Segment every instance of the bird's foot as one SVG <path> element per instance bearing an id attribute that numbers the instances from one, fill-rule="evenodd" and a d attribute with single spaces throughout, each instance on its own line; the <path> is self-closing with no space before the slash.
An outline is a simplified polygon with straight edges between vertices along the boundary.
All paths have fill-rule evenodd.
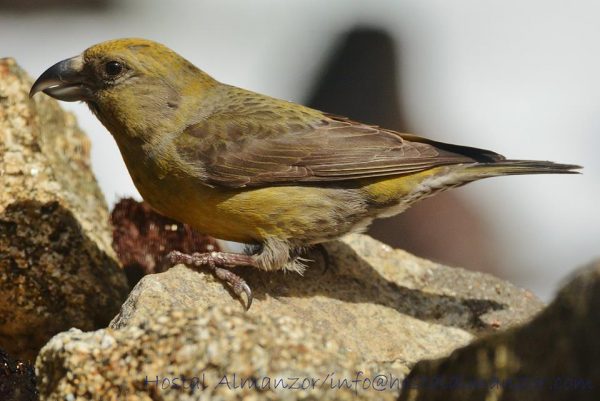
<path id="1" fill-rule="evenodd" d="M 177 264 L 182 263 L 191 267 L 207 267 L 214 273 L 217 278 L 226 282 L 238 297 L 242 298 L 242 293 L 245 293 L 247 298 L 246 311 L 250 308 L 253 298 L 251 289 L 244 280 L 245 279 L 226 269 L 239 266 L 252 266 L 256 267 L 256 263 L 252 257 L 248 255 L 240 254 L 219 252 L 201 253 L 186 254 L 178 251 L 172 251 L 167 256 L 168 260 L 173 264 Z"/>

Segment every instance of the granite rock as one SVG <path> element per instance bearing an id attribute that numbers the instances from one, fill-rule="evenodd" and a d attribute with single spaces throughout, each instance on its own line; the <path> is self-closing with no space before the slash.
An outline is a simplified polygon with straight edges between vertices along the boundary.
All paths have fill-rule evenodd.
<path id="1" fill-rule="evenodd" d="M 529 323 L 481 339 L 464 348 L 456 350 L 447 358 L 419 362 L 407 378 L 407 384 L 400 397 L 404 401 L 460 401 L 490 400 L 499 401 L 590 401 L 600 399 L 600 310 L 600 260 L 576 273 L 569 283 L 561 289 L 553 302 Z"/>
<path id="2" fill-rule="evenodd" d="M 355 366 L 359 364 L 356 355 L 343 349 L 334 341 L 317 333 L 308 331 L 301 321 L 282 315 L 248 315 L 239 307 L 200 306 L 196 308 L 181 310 L 163 310 L 161 316 L 146 323 L 117 329 L 108 329 L 85 333 L 75 329 L 57 335 L 43 348 L 37 361 L 42 399 L 47 401 L 70 400 L 126 400 L 130 401 L 187 400 L 283 400 L 309 399 L 330 400 L 369 400 L 367 391 L 355 391 L 344 386 L 336 388 L 337 378 L 353 378 Z M 304 379 L 321 379 L 314 387 Z M 366 374 L 373 375 L 366 366 Z"/>
<path id="3" fill-rule="evenodd" d="M 79 129 L 72 114 L 63 112 L 56 102 L 47 96 L 36 96 L 32 101 L 28 97 L 31 81 L 12 59 L 0 59 L 0 303 L 0 346 L 16 357 L 23 359 L 33 359 L 43 344 L 56 333 L 74 327 L 89 330 L 105 327 L 117 311 L 128 293 L 126 279 L 111 247 L 111 232 L 107 207 L 89 166 L 90 142 Z"/>
<path id="4" fill-rule="evenodd" d="M 37 361 L 42 399 L 59 400 L 69 394 L 85 399 L 117 399 L 126 390 L 129 400 L 276 399 L 345 399 L 352 396 L 361 399 L 391 400 L 397 397 L 401 381 L 414 363 L 422 359 L 443 356 L 483 334 L 512 326 L 530 318 L 543 306 L 532 294 L 491 276 L 443 266 L 391 248 L 364 235 L 353 235 L 326 245 L 329 263 L 318 253 L 311 255 L 314 260 L 303 276 L 280 272 L 266 272 L 241 268 L 236 271 L 245 278 L 255 293 L 255 301 L 248 313 L 223 284 L 204 271 L 198 272 L 181 265 L 159 274 L 145 276 L 137 285 L 108 329 L 92 333 L 66 332 L 52 339 L 41 352 Z M 276 392 L 270 390 L 238 392 L 213 386 L 224 373 L 265 378 L 300 376 L 322 380 L 335 371 L 335 378 L 352 380 L 363 371 L 356 393 L 354 387 L 338 389 L 320 387 L 312 392 L 292 391 Z M 142 385 L 144 377 L 198 376 L 206 372 L 207 389 L 193 394 Z M 94 398 L 97 390 L 104 398 Z"/>

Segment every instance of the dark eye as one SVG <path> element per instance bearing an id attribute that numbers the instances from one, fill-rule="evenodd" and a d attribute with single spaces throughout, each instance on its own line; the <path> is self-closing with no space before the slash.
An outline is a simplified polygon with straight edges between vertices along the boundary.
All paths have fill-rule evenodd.
<path id="1" fill-rule="evenodd" d="M 118 75 L 122 72 L 123 68 L 123 66 L 120 62 L 114 61 L 110 61 L 105 64 L 105 71 L 108 76 L 113 76 L 113 77 Z"/>

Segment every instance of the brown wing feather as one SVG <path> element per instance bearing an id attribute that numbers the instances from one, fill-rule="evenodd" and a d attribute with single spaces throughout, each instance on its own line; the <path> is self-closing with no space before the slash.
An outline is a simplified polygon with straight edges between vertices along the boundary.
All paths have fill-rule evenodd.
<path id="1" fill-rule="evenodd" d="M 204 178 L 210 185 L 235 188 L 353 180 L 373 177 L 408 174 L 426 170 L 441 165 L 499 160 L 504 157 L 489 151 L 435 142 L 417 136 L 400 134 L 393 131 L 355 122 L 345 118 L 323 114 L 314 110 L 302 108 L 297 112 L 282 107 L 274 118 L 256 118 L 256 114 L 240 116 L 239 114 L 214 116 L 187 128 L 176 142 L 180 154 L 191 164 L 200 163 Z M 257 112 L 259 116 L 262 108 L 256 107 Z M 306 115 L 307 111 L 314 115 Z"/>

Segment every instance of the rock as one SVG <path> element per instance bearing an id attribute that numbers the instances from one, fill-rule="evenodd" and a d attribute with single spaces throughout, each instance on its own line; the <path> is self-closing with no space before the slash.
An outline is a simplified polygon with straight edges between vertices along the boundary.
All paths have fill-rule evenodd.
<path id="1" fill-rule="evenodd" d="M 119 330 L 109 329 L 86 333 L 74 329 L 56 336 L 43 348 L 37 361 L 42 399 L 49 401 L 69 399 L 94 400 L 165 400 L 235 399 L 262 400 L 320 399 L 329 400 L 367 399 L 365 393 L 359 392 L 357 398 L 351 388 L 329 390 L 320 383 L 307 391 L 281 388 L 283 384 L 301 386 L 291 378 L 325 378 L 328 372 L 335 378 L 354 377 L 353 369 L 358 363 L 355 355 L 342 349 L 333 341 L 316 333 L 309 332 L 298 320 L 282 315 L 247 315 L 241 308 L 208 306 L 177 311 L 163 311 L 163 315 L 139 326 L 130 326 Z M 244 388 L 233 388 L 254 378 L 263 390 L 258 392 L 246 383 Z M 284 379 L 278 391 L 273 390 L 277 379 Z"/>
<path id="2" fill-rule="evenodd" d="M 36 378 L 33 366 L 29 363 L 16 360 L 12 358 L 2 350 L 0 348 L 0 400 L 5 401 L 36 401 L 39 399 L 36 387 Z"/>
<path id="3" fill-rule="evenodd" d="M 319 254 L 312 255 L 318 262 L 308 268 L 303 278 L 296 274 L 238 269 L 255 292 L 255 302 L 248 313 L 228 289 L 209 274 L 178 265 L 163 273 L 145 276 L 137 285 L 108 329 L 91 333 L 67 332 L 53 338 L 41 352 L 37 362 L 43 399 L 58 400 L 70 394 L 91 394 L 91 399 L 117 399 L 120 391 L 127 391 L 132 400 L 198 400 L 207 395 L 223 400 L 240 399 L 244 394 L 214 387 L 223 374 L 274 378 L 296 376 L 323 380 L 328 373 L 335 372 L 335 378 L 350 381 L 350 389 L 320 388 L 309 394 L 298 391 L 247 393 L 254 399 L 344 399 L 349 396 L 381 400 L 396 399 L 402 378 L 418 360 L 445 355 L 484 333 L 511 326 L 528 319 L 543 306 L 533 295 L 491 276 L 447 267 L 420 259 L 400 250 L 394 250 L 364 235 L 351 235 L 340 241 L 326 244 L 330 261 L 327 271 Z M 148 389 L 140 384 L 145 377 L 199 376 L 206 371 L 206 389 L 183 399 L 181 390 Z M 358 371 L 363 371 L 355 395 L 353 383 Z M 100 387 L 104 398 L 94 398 Z M 386 391 L 375 391 L 374 387 L 384 387 Z"/>
<path id="4" fill-rule="evenodd" d="M 407 387 L 400 396 L 400 400 L 421 401 L 443 400 L 448 401 L 492 400 L 499 401 L 583 401 L 600 399 L 600 316 L 600 260 L 582 270 L 558 293 L 555 300 L 531 322 L 504 332 L 486 337 L 454 352 L 446 358 L 418 363 L 407 378 Z"/>
<path id="5" fill-rule="evenodd" d="M 74 326 L 88 331 L 106 326 L 125 298 L 128 290 L 125 276 L 118 264 L 111 246 L 111 234 L 107 207 L 89 166 L 89 141 L 77 127 L 73 114 L 63 112 L 55 101 L 46 96 L 37 96 L 32 101 L 28 97 L 31 81 L 12 59 L 0 59 L 0 303 L 0 346 L 20 359 L 33 359 L 42 345 L 53 335 Z"/>
<path id="6" fill-rule="evenodd" d="M 325 244 L 332 263 L 327 272 L 322 265 L 312 266 L 304 276 L 280 272 L 264 272 L 244 268 L 235 270 L 245 278 L 255 294 L 255 302 L 249 314 L 275 313 L 291 316 L 313 324 L 315 329 L 331 335 L 339 335 L 349 349 L 359 350 L 364 355 L 392 360 L 400 358 L 409 362 L 421 359 L 421 351 L 431 356 L 433 349 L 442 350 L 453 349 L 457 342 L 467 343 L 474 335 L 519 323 L 541 309 L 542 303 L 530 293 L 515 287 L 492 276 L 444 266 L 418 258 L 401 250 L 395 250 L 365 235 L 351 235 L 340 241 Z M 230 291 L 208 273 L 196 272 L 182 265 L 172 268 L 163 274 L 146 276 L 132 292 L 120 312 L 111 323 L 111 327 L 117 328 L 142 322 L 156 316 L 166 304 L 179 310 L 203 305 L 230 305 L 237 301 Z M 416 349 L 407 348 L 406 342 Z M 375 319 L 364 319 L 370 315 Z"/>

